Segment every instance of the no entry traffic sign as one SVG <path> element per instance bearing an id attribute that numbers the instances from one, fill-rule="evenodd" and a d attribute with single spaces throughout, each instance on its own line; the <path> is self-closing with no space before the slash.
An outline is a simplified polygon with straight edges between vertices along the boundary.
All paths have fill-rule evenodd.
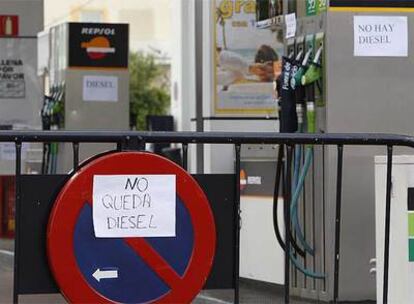
<path id="1" fill-rule="evenodd" d="M 50 267 L 63 295 L 72 303 L 189 303 L 202 288 L 210 272 L 215 252 L 216 235 L 213 215 L 205 195 L 194 179 L 184 170 L 171 161 L 153 154 L 141 152 L 119 152 L 101 156 L 84 165 L 72 176 L 59 193 L 49 219 L 47 246 Z M 93 177 L 105 175 L 176 175 L 176 237 L 161 237 L 95 238 L 92 216 Z"/>

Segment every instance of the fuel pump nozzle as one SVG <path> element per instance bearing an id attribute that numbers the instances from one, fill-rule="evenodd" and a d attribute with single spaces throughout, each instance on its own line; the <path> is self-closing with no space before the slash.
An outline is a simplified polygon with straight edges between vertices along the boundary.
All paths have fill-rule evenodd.
<path id="1" fill-rule="evenodd" d="M 321 73 L 322 71 L 320 63 L 320 59 L 322 54 L 323 49 L 322 45 L 318 50 L 316 54 L 314 59 L 310 65 L 309 69 L 306 72 L 301 78 L 301 82 L 303 86 L 306 86 L 312 84 L 321 78 Z"/>
<path id="2" fill-rule="evenodd" d="M 301 50 L 297 55 L 294 61 L 292 71 L 290 82 L 290 85 L 293 90 L 297 89 L 300 84 L 300 82 L 296 82 L 295 78 L 296 74 L 300 71 L 301 67 L 302 67 L 301 62 L 303 55 L 303 50 Z"/>
<path id="3" fill-rule="evenodd" d="M 295 87 L 299 84 L 301 84 L 301 80 L 306 71 L 308 67 L 309 61 L 313 50 L 311 47 L 306 53 L 304 57 L 300 67 L 291 80 L 291 84 L 292 88 L 293 86 Z"/>
<path id="4" fill-rule="evenodd" d="M 288 57 L 283 57 L 282 69 L 282 73 L 280 75 L 280 96 L 279 100 L 280 118 L 280 133 L 291 133 L 296 132 L 298 127 L 296 110 L 295 91 L 291 88 L 290 83 L 292 73 L 294 52 L 291 52 Z"/>

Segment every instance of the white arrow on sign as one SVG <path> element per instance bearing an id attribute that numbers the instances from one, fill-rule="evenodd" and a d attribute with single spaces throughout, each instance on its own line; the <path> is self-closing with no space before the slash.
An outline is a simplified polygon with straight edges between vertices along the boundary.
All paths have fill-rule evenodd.
<path id="1" fill-rule="evenodd" d="M 102 272 L 99 268 L 93 273 L 92 277 L 93 276 L 99 283 L 101 279 L 111 279 L 118 278 L 118 270 L 102 270 Z"/>

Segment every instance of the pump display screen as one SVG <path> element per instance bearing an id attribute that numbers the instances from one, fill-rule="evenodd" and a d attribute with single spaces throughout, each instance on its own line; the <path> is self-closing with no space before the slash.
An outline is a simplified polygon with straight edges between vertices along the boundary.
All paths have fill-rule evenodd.
<path id="1" fill-rule="evenodd" d="M 69 23 L 69 67 L 90 67 L 113 68 L 128 68 L 128 50 L 129 48 L 128 41 L 129 33 L 128 35 L 129 28 L 127 24 L 108 24 L 86 23 Z"/>

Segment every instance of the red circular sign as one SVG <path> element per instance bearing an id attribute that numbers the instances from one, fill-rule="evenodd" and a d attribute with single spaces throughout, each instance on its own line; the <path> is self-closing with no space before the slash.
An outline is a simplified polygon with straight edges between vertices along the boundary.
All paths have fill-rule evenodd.
<path id="1" fill-rule="evenodd" d="M 170 287 L 169 292 L 150 302 L 155 303 L 189 303 L 201 290 L 210 272 L 215 252 L 216 238 L 214 219 L 208 200 L 196 181 L 183 169 L 169 160 L 154 154 L 142 152 L 117 152 L 96 158 L 80 168 L 69 180 L 60 191 L 50 215 L 47 236 L 47 246 L 50 268 L 63 294 L 70 303 L 114 303 L 114 301 L 105 297 L 88 284 L 78 266 L 74 251 L 74 234 L 75 226 L 82 208 L 88 202 L 92 202 L 93 175 L 112 175 L 171 174 L 176 175 L 176 190 L 178 195 L 187 209 L 190 216 L 194 234 L 194 243 L 192 254 L 184 274 L 180 276 L 152 246 L 143 238 L 124 238 L 123 240 L 155 273 L 158 277 Z"/>

